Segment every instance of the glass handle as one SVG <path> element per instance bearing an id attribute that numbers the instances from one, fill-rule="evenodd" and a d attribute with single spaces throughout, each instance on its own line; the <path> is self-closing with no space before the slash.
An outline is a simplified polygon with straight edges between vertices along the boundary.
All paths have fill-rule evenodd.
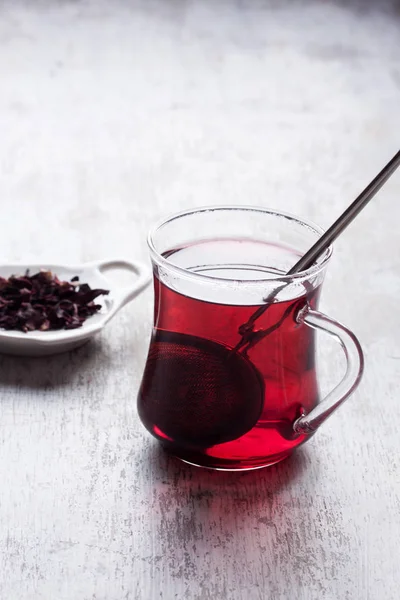
<path id="1" fill-rule="evenodd" d="M 324 331 L 333 336 L 341 345 L 347 360 L 347 370 L 341 382 L 308 414 L 302 416 L 296 420 L 293 426 L 296 433 L 310 435 L 314 433 L 317 429 L 356 389 L 361 379 L 364 366 L 364 359 L 362 350 L 359 342 L 354 334 L 341 324 L 325 315 L 306 306 L 299 313 L 297 317 L 297 321 L 305 324 L 315 329 Z"/>

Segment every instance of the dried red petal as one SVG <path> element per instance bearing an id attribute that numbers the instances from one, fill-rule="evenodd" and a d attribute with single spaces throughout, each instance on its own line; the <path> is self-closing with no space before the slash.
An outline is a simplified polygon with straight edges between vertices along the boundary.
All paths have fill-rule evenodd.
<path id="1" fill-rule="evenodd" d="M 62 329 L 71 329 L 81 327 L 83 322 L 89 317 L 101 309 L 101 305 L 93 302 L 98 296 L 108 294 L 109 290 L 93 289 L 86 283 L 79 283 L 79 276 L 73 277 L 71 282 L 61 281 L 49 271 L 43 270 L 31 276 L 28 269 L 22 277 L 12 276 L 8 279 L 0 277 L 0 328 L 11 330 L 19 330 L 25 332 L 36 330 L 44 331 Z"/>

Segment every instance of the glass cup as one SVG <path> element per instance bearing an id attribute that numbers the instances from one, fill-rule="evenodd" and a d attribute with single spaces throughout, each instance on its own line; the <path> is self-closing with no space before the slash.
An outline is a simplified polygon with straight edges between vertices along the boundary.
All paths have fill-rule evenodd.
<path id="1" fill-rule="evenodd" d="M 357 387 L 363 371 L 363 354 L 358 340 L 347 328 L 317 310 L 322 284 L 332 251 L 328 248 L 310 269 L 288 276 L 284 275 L 324 232 L 317 226 L 288 214 L 261 208 L 228 206 L 203 208 L 179 213 L 159 223 L 149 234 L 148 241 L 153 266 L 155 299 L 154 322 L 148 355 L 138 396 L 138 413 L 145 427 L 172 454 L 191 464 L 221 470 L 241 470 L 265 467 L 283 460 L 297 447 L 308 439 Z M 315 329 L 324 331 L 339 341 L 347 360 L 347 371 L 341 382 L 321 401 L 319 395 L 315 357 Z"/>

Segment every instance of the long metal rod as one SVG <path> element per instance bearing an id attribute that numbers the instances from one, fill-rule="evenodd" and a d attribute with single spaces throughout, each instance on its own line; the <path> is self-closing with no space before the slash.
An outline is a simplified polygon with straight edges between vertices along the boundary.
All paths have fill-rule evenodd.
<path id="1" fill-rule="evenodd" d="M 375 195 L 400 165 L 400 150 L 366 188 L 361 193 L 351 205 L 346 210 L 321 237 L 292 268 L 288 271 L 288 275 L 304 270 L 310 267 L 322 252 L 327 249 L 332 242 L 341 234 L 359 213 Z"/>
<path id="2" fill-rule="evenodd" d="M 400 149 L 396 154 L 366 188 L 361 193 L 356 199 L 306 253 L 286 274 L 291 275 L 311 267 L 315 261 L 346 228 L 376 194 L 384 184 L 400 165 Z M 269 333 L 270 330 L 254 332 L 254 325 L 256 320 L 266 311 L 273 301 L 279 291 L 286 286 L 283 285 L 272 292 L 265 300 L 265 304 L 258 308 L 243 325 L 239 328 L 239 332 L 241 339 L 233 350 L 236 351 L 246 346 L 249 348 L 258 342 Z"/>

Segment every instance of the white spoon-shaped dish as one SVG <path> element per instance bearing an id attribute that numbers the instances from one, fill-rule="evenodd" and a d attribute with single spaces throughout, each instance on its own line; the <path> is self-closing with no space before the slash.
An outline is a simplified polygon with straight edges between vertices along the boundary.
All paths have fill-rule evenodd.
<path id="1" fill-rule="evenodd" d="M 43 356 L 71 350 L 87 342 L 90 338 L 99 333 L 121 308 L 136 297 L 146 288 L 150 281 L 150 269 L 140 262 L 124 260 L 105 260 L 77 265 L 64 265 L 47 263 L 35 264 L 10 264 L 0 265 L 0 276 L 6 278 L 12 275 L 23 275 L 28 268 L 32 275 L 42 269 L 50 271 L 61 280 L 70 281 L 74 276 L 78 276 L 81 283 L 87 283 L 93 288 L 100 288 L 110 290 L 109 295 L 97 297 L 96 302 L 102 305 L 102 309 L 97 313 L 86 320 L 80 328 L 70 330 L 36 331 L 25 333 L 18 331 L 8 331 L 0 328 L 0 353 L 24 356 Z M 129 271 L 133 277 L 133 283 L 126 287 L 117 286 L 107 275 L 108 271 L 122 269 Z"/>

